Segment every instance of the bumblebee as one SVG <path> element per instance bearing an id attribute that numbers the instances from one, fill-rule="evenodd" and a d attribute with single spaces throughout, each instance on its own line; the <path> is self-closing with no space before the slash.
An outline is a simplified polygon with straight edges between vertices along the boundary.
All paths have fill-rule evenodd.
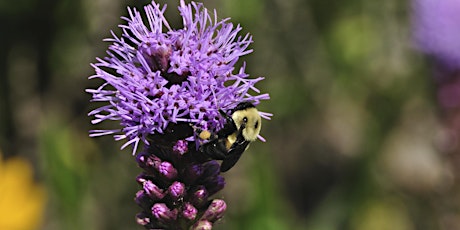
<path id="1" fill-rule="evenodd" d="M 235 107 L 231 112 L 231 116 L 219 109 L 220 114 L 226 119 L 225 126 L 214 135 L 207 131 L 201 131 L 198 136 L 202 139 L 208 139 L 210 141 L 200 146 L 200 151 L 206 154 L 210 157 L 217 160 L 222 160 L 220 171 L 225 172 L 232 168 L 237 162 L 243 153 L 249 146 L 249 144 L 257 139 L 261 129 L 261 117 L 258 111 L 252 103 L 248 102 L 242 102 Z"/>

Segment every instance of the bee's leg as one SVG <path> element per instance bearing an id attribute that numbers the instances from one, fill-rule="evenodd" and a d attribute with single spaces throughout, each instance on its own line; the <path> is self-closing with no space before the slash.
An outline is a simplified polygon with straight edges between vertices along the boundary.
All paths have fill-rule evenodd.
<path id="1" fill-rule="evenodd" d="M 245 140 L 244 136 L 243 136 L 242 132 L 245 127 L 245 124 L 242 124 L 240 128 L 237 133 L 237 138 L 235 142 L 232 145 L 221 165 L 221 172 L 225 172 L 232 168 L 237 162 L 240 158 L 241 156 L 248 147 L 250 143 L 249 141 Z"/>
<path id="2" fill-rule="evenodd" d="M 246 141 L 241 141 L 243 142 L 236 142 L 232 147 L 228 154 L 222 162 L 220 170 L 221 172 L 225 172 L 232 168 L 237 162 L 240 158 L 241 156 L 248 147 L 250 142 Z"/>
<path id="3" fill-rule="evenodd" d="M 232 117 L 225 113 L 224 111 L 220 110 L 219 111 L 219 112 L 226 120 L 224 127 L 217 132 L 218 137 L 223 138 L 221 137 L 226 137 L 235 132 L 236 130 L 237 132 L 237 128 L 234 121 L 233 121 Z"/>

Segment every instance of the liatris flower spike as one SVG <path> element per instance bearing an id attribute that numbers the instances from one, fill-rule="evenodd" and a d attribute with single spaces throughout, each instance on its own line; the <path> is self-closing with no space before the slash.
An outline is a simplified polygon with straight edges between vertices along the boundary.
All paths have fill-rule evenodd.
<path id="1" fill-rule="evenodd" d="M 145 20 L 140 12 L 135 9 L 128 8 L 129 17 L 123 18 L 127 24 L 121 25 L 122 33 L 120 37 L 112 33 L 113 37 L 105 40 L 112 43 L 107 51 L 108 57 L 97 59 L 97 63 L 93 64 L 96 74 L 90 79 L 100 79 L 104 82 L 99 88 L 86 90 L 93 96 L 92 101 L 104 104 L 90 112 L 89 116 L 94 116 L 93 125 L 107 120 L 118 121 L 122 128 L 110 130 L 92 130 L 90 136 L 114 135 L 115 140 L 126 140 L 122 148 L 131 145 L 138 164 L 144 171 L 136 178 L 141 187 L 134 200 L 143 210 L 136 217 L 138 223 L 149 229 L 210 229 L 215 222 L 222 218 L 226 205 L 223 200 L 210 198 L 224 187 L 225 181 L 221 173 L 231 168 L 251 141 L 264 138 L 258 135 L 260 130 L 260 117 L 269 119 L 271 114 L 255 110 L 254 106 L 269 98 L 268 94 L 261 94 L 255 86 L 263 77 L 252 79 L 245 72 L 245 63 L 237 71 L 235 66 L 240 56 L 253 52 L 248 47 L 252 41 L 251 35 L 240 36 L 241 27 L 232 25 L 228 19 L 219 20 L 215 11 L 212 15 L 201 3 L 192 2 L 188 4 L 181 0 L 178 8 L 183 20 L 183 29 L 172 29 L 163 15 L 166 8 L 154 2 L 144 7 Z M 253 111 L 249 120 L 240 114 Z M 224 170 L 216 160 L 223 160 Z"/>

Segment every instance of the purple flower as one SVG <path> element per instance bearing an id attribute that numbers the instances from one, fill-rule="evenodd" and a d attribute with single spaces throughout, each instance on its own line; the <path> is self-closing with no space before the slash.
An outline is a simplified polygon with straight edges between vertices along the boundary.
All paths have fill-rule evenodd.
<path id="1" fill-rule="evenodd" d="M 456 0 L 413 0 L 413 8 L 414 12 L 413 17 L 413 29 L 415 41 L 419 49 L 428 54 L 447 67 L 460 69 L 460 1 Z"/>
<path id="2" fill-rule="evenodd" d="M 435 89 L 443 127 L 444 139 L 439 142 L 441 151 L 448 153 L 456 153 L 460 152 L 460 128 L 459 124 L 460 118 L 460 22 L 460 1 L 456 0 L 413 0 L 413 32 L 417 47 L 431 58 L 435 85 Z"/>
<path id="3" fill-rule="evenodd" d="M 90 136 L 114 135 L 116 140 L 128 139 L 122 148 L 133 144 L 133 154 L 136 153 L 139 143 L 149 144 L 148 135 L 164 133 L 168 125 L 180 122 L 186 122 L 198 128 L 214 131 L 221 128 L 225 121 L 221 118 L 218 109 L 229 110 L 242 101 L 249 101 L 256 105 L 261 100 L 269 99 L 268 94 L 259 94 L 259 90 L 253 86 L 264 78 L 251 79 L 245 72 L 245 64 L 235 71 L 235 65 L 239 57 L 252 52 L 248 47 L 252 41 L 251 35 L 241 36 L 237 34 L 243 29 L 239 25 L 235 26 L 226 19 L 219 21 L 215 11 L 212 15 L 199 3 L 186 4 L 181 0 L 179 10 L 183 20 L 183 29 L 172 29 L 163 15 L 165 8 L 154 2 L 144 7 L 148 24 L 144 23 L 141 13 L 135 9 L 128 8 L 129 17 L 123 18 L 128 25 L 120 25 L 123 32 L 120 38 L 112 32 L 113 37 L 105 40 L 112 43 L 107 51 L 108 57 L 98 58 L 98 62 L 92 65 L 97 73 L 89 79 L 101 79 L 105 82 L 98 88 L 85 90 L 93 96 L 92 101 L 106 103 L 88 114 L 94 117 L 91 123 L 96 124 L 108 120 L 118 121 L 122 128 L 111 130 L 92 130 Z M 195 136 L 191 135 L 188 140 L 194 140 Z"/>
<path id="4" fill-rule="evenodd" d="M 198 138 L 197 130 L 205 130 L 215 133 L 224 127 L 226 120 L 219 111 L 231 111 L 235 106 L 244 101 L 257 105 L 260 101 L 269 99 L 268 94 L 262 94 L 254 85 L 264 78 L 250 78 L 245 72 L 245 64 L 238 68 L 234 66 L 240 57 L 253 51 L 247 47 L 253 42 L 250 35 L 240 36 L 241 27 L 230 24 L 229 19 L 219 20 L 215 12 L 211 14 L 199 3 L 186 4 L 181 0 L 179 10 L 183 20 L 183 28 L 172 29 L 163 15 L 165 8 L 154 2 L 144 7 L 145 17 L 135 9 L 128 8 L 129 17 L 123 18 L 128 24 L 120 26 L 123 34 L 106 40 L 111 42 L 105 58 L 98 58 L 96 63 L 92 65 L 97 73 L 91 79 L 100 79 L 104 82 L 99 88 L 86 90 L 93 96 L 92 101 L 104 104 L 89 113 L 95 124 L 108 120 L 120 122 L 121 128 L 112 130 L 92 130 L 89 136 L 113 135 L 116 140 L 127 139 L 122 148 L 132 144 L 137 163 L 143 170 L 136 179 L 141 188 L 136 194 L 135 201 L 143 210 L 136 216 L 137 223 L 148 229 L 211 229 L 213 224 L 223 217 L 227 205 L 223 200 L 211 198 L 225 186 L 225 178 L 221 175 L 220 164 L 198 149 L 203 142 Z M 271 114 L 260 112 L 261 116 L 268 119 Z M 137 151 L 141 143 L 141 151 Z"/>

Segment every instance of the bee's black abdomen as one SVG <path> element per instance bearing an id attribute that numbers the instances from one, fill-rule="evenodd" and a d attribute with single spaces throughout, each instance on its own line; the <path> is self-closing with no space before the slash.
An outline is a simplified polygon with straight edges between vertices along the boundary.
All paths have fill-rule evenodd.
<path id="1" fill-rule="evenodd" d="M 226 147 L 226 144 L 224 139 L 217 139 L 215 140 L 210 142 L 202 145 L 200 148 L 200 151 L 206 154 L 213 159 L 219 160 L 223 160 L 226 156 L 228 151 Z"/>

